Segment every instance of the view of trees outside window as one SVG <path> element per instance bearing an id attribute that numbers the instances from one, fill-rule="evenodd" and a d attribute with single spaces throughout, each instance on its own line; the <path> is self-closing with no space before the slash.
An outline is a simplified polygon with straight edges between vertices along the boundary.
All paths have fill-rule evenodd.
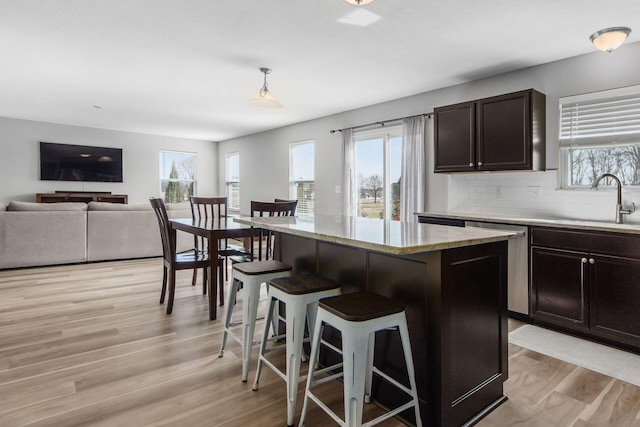
<path id="1" fill-rule="evenodd" d="M 358 192 L 359 196 L 358 211 L 358 216 L 363 217 L 381 218 L 399 220 L 400 216 L 401 157 L 402 153 L 402 126 L 390 126 L 373 132 L 369 131 L 353 135 L 356 139 L 356 169 L 358 177 Z"/>
<path id="2" fill-rule="evenodd" d="M 192 153 L 160 151 L 160 181 L 162 197 L 166 203 L 175 203 L 188 201 L 191 196 L 195 195 L 196 179 L 196 155 Z"/>
<path id="3" fill-rule="evenodd" d="M 227 154 L 225 158 L 225 183 L 227 199 L 227 205 L 230 210 L 240 210 L 239 189 L 239 166 L 240 156 L 238 152 Z"/>
<path id="4" fill-rule="evenodd" d="M 569 167 L 571 171 L 570 182 L 570 186 L 586 186 L 590 187 L 596 181 L 598 177 L 605 173 L 611 173 L 617 176 L 624 185 L 640 185 L 640 146 L 627 146 L 625 147 L 602 147 L 583 149 L 573 149 L 569 150 Z M 606 182 L 611 186 L 614 182 Z"/>
<path id="5" fill-rule="evenodd" d="M 289 167 L 289 198 L 293 200 L 298 200 L 296 213 L 300 215 L 312 215 L 314 211 L 315 194 L 314 187 L 314 165 L 315 145 L 314 141 L 307 141 L 303 142 L 290 144 Z"/>

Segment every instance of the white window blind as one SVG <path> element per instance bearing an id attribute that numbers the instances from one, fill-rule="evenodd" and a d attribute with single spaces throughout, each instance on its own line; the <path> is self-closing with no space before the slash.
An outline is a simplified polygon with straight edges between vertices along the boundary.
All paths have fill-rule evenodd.
<path id="1" fill-rule="evenodd" d="M 616 146 L 632 144 L 640 142 L 640 86 L 634 86 L 625 88 L 570 97 L 560 99 L 560 144 L 561 148 L 576 147 Z"/>
<path id="2" fill-rule="evenodd" d="M 640 185 L 640 86 L 628 87 L 564 98 L 560 98 L 560 151 L 563 166 L 562 183 L 563 187 L 577 188 L 581 187 L 588 188 L 604 173 L 611 173 L 619 177 L 624 185 Z"/>

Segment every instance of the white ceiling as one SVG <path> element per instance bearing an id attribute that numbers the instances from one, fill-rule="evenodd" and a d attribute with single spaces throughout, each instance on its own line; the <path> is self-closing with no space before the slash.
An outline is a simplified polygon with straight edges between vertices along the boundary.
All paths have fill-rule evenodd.
<path id="1" fill-rule="evenodd" d="M 595 51 L 587 36 L 598 30 L 613 26 L 630 26 L 633 30 L 627 43 L 640 40 L 640 0 L 378 0 L 359 9 L 340 0 L 0 0 L 0 116 L 76 125 L 220 141 L 460 83 Z M 263 79 L 258 67 L 270 67 L 269 88 L 284 103 L 284 109 L 268 110 L 248 105 L 246 101 L 258 91 Z M 382 18 L 366 27 L 338 22 L 348 14 L 363 9 Z"/>

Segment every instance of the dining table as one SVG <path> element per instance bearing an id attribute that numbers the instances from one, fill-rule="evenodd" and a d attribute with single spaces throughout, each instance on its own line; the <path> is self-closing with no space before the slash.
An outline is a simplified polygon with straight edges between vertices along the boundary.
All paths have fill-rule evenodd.
<path id="1" fill-rule="evenodd" d="M 217 317 L 217 276 L 214 272 L 217 265 L 218 254 L 219 250 L 219 241 L 228 238 L 236 238 L 251 237 L 254 230 L 251 226 L 239 223 L 234 221 L 234 217 L 199 219 L 186 218 L 170 219 L 170 232 L 174 234 L 173 238 L 175 239 L 175 234 L 178 230 L 198 236 L 207 238 L 209 259 L 211 263 L 207 271 L 209 303 L 209 319 L 214 321 Z"/>

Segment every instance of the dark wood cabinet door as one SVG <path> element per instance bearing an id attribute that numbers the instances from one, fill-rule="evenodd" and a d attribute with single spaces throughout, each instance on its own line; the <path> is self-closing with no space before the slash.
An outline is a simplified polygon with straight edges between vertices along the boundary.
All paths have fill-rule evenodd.
<path id="1" fill-rule="evenodd" d="M 546 95 L 531 89 L 508 94 L 447 106 L 435 108 L 434 143 L 434 172 L 460 172 L 522 170 L 545 170 L 546 152 L 545 146 L 546 130 Z"/>
<path id="2" fill-rule="evenodd" d="M 591 305 L 590 316 L 591 332 L 598 335 L 626 345 L 640 346 L 640 260 L 619 257 L 603 256 L 592 256 L 590 260 L 591 278 Z"/>
<path id="3" fill-rule="evenodd" d="M 589 282 L 588 255 L 585 253 L 536 247 L 531 247 L 531 258 L 532 314 L 536 322 L 548 323 L 576 330 L 585 331 L 589 329 L 589 313 L 588 296 Z"/>
<path id="4" fill-rule="evenodd" d="M 472 171 L 475 169 L 475 101 L 458 104 L 434 109 L 435 117 L 434 131 L 435 135 L 434 162 L 434 172 Z"/>
<path id="5" fill-rule="evenodd" d="M 525 91 L 483 99 L 477 101 L 477 170 L 508 170 L 531 169 L 531 91 Z"/>

